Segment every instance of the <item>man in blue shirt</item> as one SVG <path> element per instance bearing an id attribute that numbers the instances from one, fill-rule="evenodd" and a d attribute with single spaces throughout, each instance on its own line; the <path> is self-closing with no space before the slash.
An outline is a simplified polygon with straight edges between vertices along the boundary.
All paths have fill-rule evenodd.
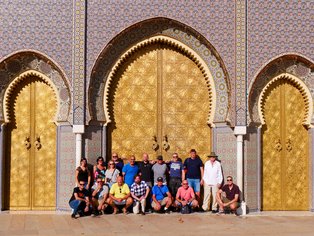
<path id="1" fill-rule="evenodd" d="M 163 206 L 164 206 L 165 213 L 169 214 L 170 213 L 169 208 L 171 206 L 172 202 L 171 195 L 167 186 L 163 184 L 163 180 L 164 181 L 162 177 L 158 177 L 157 180 L 157 185 L 154 185 L 153 189 L 152 187 L 152 207 L 153 207 L 155 211 L 160 211 Z"/>
<path id="2" fill-rule="evenodd" d="M 131 156 L 130 157 L 130 162 L 124 166 L 122 170 L 122 175 L 123 173 L 125 183 L 130 187 L 134 182 L 134 177 L 138 174 L 139 170 L 139 169 L 135 162 L 135 156 L 133 155 Z"/>
<path id="3" fill-rule="evenodd" d="M 170 169 L 169 173 L 170 179 L 169 184 L 169 188 L 172 196 L 175 197 L 178 189 L 180 186 L 181 188 L 182 178 L 184 175 L 183 165 L 181 161 L 179 161 L 178 153 L 173 153 L 173 158 L 172 160 L 169 164 L 169 169 Z"/>
<path id="4" fill-rule="evenodd" d="M 190 157 L 185 160 L 184 164 L 184 168 L 186 171 L 185 175 L 183 179 L 187 179 L 189 186 L 192 187 L 197 197 L 198 202 L 200 199 L 200 181 L 203 177 L 204 173 L 204 169 L 202 161 L 197 155 L 195 149 L 191 149 L 190 153 Z"/>

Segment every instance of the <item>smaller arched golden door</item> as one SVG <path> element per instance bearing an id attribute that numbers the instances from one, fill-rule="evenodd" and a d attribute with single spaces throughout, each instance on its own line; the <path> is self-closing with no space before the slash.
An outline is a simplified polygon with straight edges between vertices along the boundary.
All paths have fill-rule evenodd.
<path id="1" fill-rule="evenodd" d="M 263 137 L 262 168 L 262 189 L 263 193 L 262 198 L 262 206 L 263 210 L 309 210 L 309 204 L 309 140 L 307 128 L 303 125 L 306 115 L 306 103 L 299 88 L 292 82 L 286 79 L 279 79 L 268 86 L 263 97 L 262 107 L 265 123 L 262 127 Z"/>
<path id="2" fill-rule="evenodd" d="M 50 210 L 55 209 L 56 193 L 56 127 L 53 121 L 57 110 L 57 103 L 54 91 L 46 82 L 37 77 L 29 76 L 24 79 L 14 88 L 10 97 L 10 121 L 7 126 L 6 139 L 6 208 L 13 210 Z"/>

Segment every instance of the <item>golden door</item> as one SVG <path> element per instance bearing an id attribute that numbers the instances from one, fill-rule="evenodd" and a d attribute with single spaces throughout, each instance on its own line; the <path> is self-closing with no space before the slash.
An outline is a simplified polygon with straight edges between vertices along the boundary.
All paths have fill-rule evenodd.
<path id="1" fill-rule="evenodd" d="M 8 184 L 8 195 L 7 204 L 9 209 L 14 210 L 44 210 L 55 209 L 56 189 L 56 127 L 53 121 L 56 111 L 57 105 L 54 92 L 44 81 L 33 77 L 25 79 L 16 89 L 11 100 L 11 106 L 13 110 L 11 112 L 12 122 L 8 125 L 9 131 L 9 148 L 7 151 L 7 163 L 9 172 L 7 178 Z"/>
<path id="2" fill-rule="evenodd" d="M 140 159 L 143 152 L 147 152 L 153 159 L 159 154 L 164 155 L 165 159 L 169 159 L 173 152 L 178 152 L 183 159 L 187 157 L 191 148 L 195 148 L 200 156 L 204 159 L 211 149 L 211 130 L 207 123 L 210 108 L 209 93 L 205 79 L 201 71 L 195 63 L 186 56 L 174 49 L 160 44 L 149 46 L 134 54 L 123 66 L 118 73 L 111 92 L 111 98 L 112 104 L 109 106 L 113 115 L 113 122 L 109 125 L 108 134 L 108 146 L 112 148 L 112 151 L 118 152 L 122 157 L 127 157 L 131 154 L 135 154 L 136 158 Z"/>
<path id="3" fill-rule="evenodd" d="M 299 90 L 293 84 L 281 80 L 274 83 L 265 95 L 264 111 L 266 125 L 263 126 L 263 192 L 263 210 L 309 210 L 309 163 L 308 151 L 309 147 L 308 130 L 302 125 L 305 115 L 305 102 Z"/>

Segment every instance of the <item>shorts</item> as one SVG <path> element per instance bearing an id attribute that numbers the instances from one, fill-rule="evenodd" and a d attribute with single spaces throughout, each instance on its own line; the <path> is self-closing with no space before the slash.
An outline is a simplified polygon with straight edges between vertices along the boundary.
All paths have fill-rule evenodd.
<path id="1" fill-rule="evenodd" d="M 227 198 L 223 196 L 222 197 L 222 201 L 223 203 L 227 203 L 231 201 L 232 200 L 230 200 Z M 237 209 L 239 206 L 240 208 L 240 203 L 238 202 L 236 202 Z M 227 206 L 227 208 L 228 208 L 228 207 Z"/>
<path id="2" fill-rule="evenodd" d="M 126 205 L 126 200 L 124 200 L 120 202 L 119 202 L 115 200 L 114 201 L 113 200 L 114 204 L 119 206 Z"/>
<path id="3" fill-rule="evenodd" d="M 190 187 L 194 190 L 195 194 L 197 192 L 200 192 L 200 180 L 198 179 L 193 179 L 187 178 L 188 183 Z"/>
<path id="4" fill-rule="evenodd" d="M 168 200 L 168 197 L 164 197 L 163 199 L 158 201 L 159 202 L 161 206 L 165 206 Z M 157 204 L 153 201 L 152 200 L 151 206 L 154 208 L 156 205 Z"/>

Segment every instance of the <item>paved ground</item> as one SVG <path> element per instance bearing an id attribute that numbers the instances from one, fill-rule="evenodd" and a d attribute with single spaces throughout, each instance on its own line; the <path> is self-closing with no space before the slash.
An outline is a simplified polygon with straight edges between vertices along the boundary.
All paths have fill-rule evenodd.
<path id="1" fill-rule="evenodd" d="M 239 217 L 228 215 L 219 216 L 208 213 L 196 213 L 188 215 L 183 215 L 176 213 L 168 215 L 152 214 L 148 214 L 144 216 L 131 214 L 127 215 L 104 215 L 96 217 L 85 217 L 72 220 L 69 213 L 51 212 L 0 212 L 0 235 L 100 235 L 201 235 L 239 235 L 243 236 L 248 235 L 274 235 L 278 236 L 285 235 L 298 236 L 305 235 L 314 236 L 314 214 L 310 212 L 269 212 L 257 213 Z"/>

